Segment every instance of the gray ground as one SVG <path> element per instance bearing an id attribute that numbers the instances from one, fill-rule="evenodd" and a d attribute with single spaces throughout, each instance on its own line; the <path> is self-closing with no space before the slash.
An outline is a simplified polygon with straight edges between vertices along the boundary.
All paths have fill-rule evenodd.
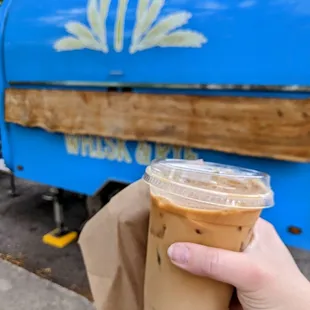
<path id="1" fill-rule="evenodd" d="M 310 282 L 310 252 L 303 251 L 298 249 L 292 249 L 292 248 L 290 249 L 299 267 L 304 274 L 309 280 Z"/>
<path id="2" fill-rule="evenodd" d="M 9 188 L 9 179 L 7 175 L 0 175 L 0 256 L 52 281 L 77 292 L 87 297 L 91 296 L 87 279 L 81 255 L 78 246 L 74 244 L 62 249 L 56 249 L 43 244 L 41 240 L 43 235 L 54 228 L 52 204 L 45 202 L 42 198 L 42 194 L 46 193 L 46 187 L 19 180 L 17 182 L 17 186 L 20 196 L 15 198 L 10 198 L 7 193 Z M 84 220 L 85 212 L 81 204 L 72 201 L 71 205 L 65 212 L 70 226 L 76 227 Z M 292 251 L 299 265 L 310 281 L 310 252 L 306 252 L 294 249 Z"/>
<path id="3" fill-rule="evenodd" d="M 9 197 L 7 193 L 9 188 L 9 179 L 7 175 L 0 175 L 0 257 L 3 257 L 39 275 L 49 279 L 61 285 L 76 291 L 87 297 L 91 296 L 82 258 L 77 244 L 73 244 L 63 249 L 57 249 L 43 244 L 41 237 L 55 227 L 53 219 L 53 208 L 51 203 L 43 200 L 41 195 L 47 192 L 46 187 L 23 181 L 17 179 L 17 189 L 20 195 L 15 198 Z M 64 212 L 69 226 L 76 227 L 84 220 L 85 212 L 81 204 L 72 201 L 72 205 Z"/>
<path id="4" fill-rule="evenodd" d="M 94 310 L 94 306 L 87 299 L 52 282 L 37 276 L 17 266 L 2 260 L 0 260 L 0 310 L 17 310 L 21 309 L 42 310 Z"/>

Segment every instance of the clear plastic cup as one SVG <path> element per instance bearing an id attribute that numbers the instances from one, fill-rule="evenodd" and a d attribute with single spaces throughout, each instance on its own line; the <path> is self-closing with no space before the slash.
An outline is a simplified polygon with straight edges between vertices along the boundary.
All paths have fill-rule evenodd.
<path id="1" fill-rule="evenodd" d="M 229 285 L 212 280 L 191 275 L 173 265 L 167 256 L 167 249 L 174 242 L 189 242 L 241 252 L 252 238 L 252 229 L 264 208 L 272 207 L 274 203 L 273 192 L 270 186 L 270 176 L 258 171 L 200 161 L 176 160 L 155 160 L 147 169 L 143 178 L 150 186 L 150 191 L 152 200 L 149 227 L 145 285 L 145 310 L 169 310 L 173 309 L 184 310 L 228 310 L 233 288 Z"/>

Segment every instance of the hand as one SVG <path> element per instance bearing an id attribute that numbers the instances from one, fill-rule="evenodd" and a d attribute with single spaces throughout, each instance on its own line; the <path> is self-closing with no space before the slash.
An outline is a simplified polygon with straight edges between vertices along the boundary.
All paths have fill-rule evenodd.
<path id="1" fill-rule="evenodd" d="M 233 285 L 237 290 L 237 295 L 241 305 L 232 304 L 231 309 L 256 310 L 306 310 L 310 309 L 310 284 L 299 270 L 290 253 L 279 237 L 274 228 L 271 224 L 259 218 L 259 220 L 254 228 L 254 238 L 252 242 L 243 253 L 234 252 L 187 243 L 177 243 L 171 246 L 168 251 L 172 263 L 185 270 L 196 275 L 208 277 Z"/>

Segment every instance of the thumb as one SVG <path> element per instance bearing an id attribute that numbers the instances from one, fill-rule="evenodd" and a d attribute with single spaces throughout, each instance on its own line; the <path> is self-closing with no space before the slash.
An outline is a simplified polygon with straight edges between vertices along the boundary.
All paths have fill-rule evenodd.
<path id="1" fill-rule="evenodd" d="M 170 258 L 172 263 L 182 269 L 199 276 L 205 276 L 232 285 L 241 290 L 245 289 L 248 290 L 254 285 L 253 280 L 254 278 L 257 283 L 259 277 L 260 269 L 250 259 L 245 253 L 241 253 L 235 252 L 188 243 L 176 243 L 168 248 L 168 255 Z"/>

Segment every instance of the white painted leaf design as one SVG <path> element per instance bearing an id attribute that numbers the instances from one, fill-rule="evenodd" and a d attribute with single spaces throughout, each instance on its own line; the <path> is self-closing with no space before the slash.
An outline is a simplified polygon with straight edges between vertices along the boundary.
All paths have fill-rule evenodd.
<path id="1" fill-rule="evenodd" d="M 125 21 L 125 17 L 127 10 L 128 0 L 119 0 L 118 2 L 117 17 L 115 21 L 114 38 L 114 47 L 115 51 L 120 52 L 123 50 L 124 34 Z"/>
<path id="2" fill-rule="evenodd" d="M 107 39 L 106 22 L 110 6 L 111 2 L 111 0 L 100 0 L 100 21 L 101 33 L 101 37 L 99 38 L 103 45 L 105 45 L 108 52 Z"/>
<path id="3" fill-rule="evenodd" d="M 95 41 L 89 44 L 87 44 L 87 48 L 92 50 L 101 51 L 105 53 L 107 53 L 106 47 L 99 43 L 100 42 Z"/>
<path id="4" fill-rule="evenodd" d="M 144 16 L 145 14 L 146 16 L 149 6 L 149 0 L 139 0 L 136 11 L 136 20 L 134 30 L 133 28 L 132 39 L 130 48 L 130 52 L 131 54 L 135 52 L 136 51 L 136 47 L 140 38 L 141 34 L 140 32 L 139 25 L 141 22 Z"/>
<path id="5" fill-rule="evenodd" d="M 88 22 L 94 34 L 98 36 L 98 38 L 101 38 L 102 36 L 102 31 L 100 17 L 98 10 L 98 4 L 97 0 L 89 0 L 87 10 L 87 16 Z"/>
<path id="6" fill-rule="evenodd" d="M 177 29 L 187 24 L 192 14 L 186 11 L 172 14 L 155 23 L 165 3 L 165 0 L 139 0 L 136 12 L 136 19 L 135 26 L 132 33 L 132 39 L 129 51 L 132 54 L 136 52 L 155 47 L 200 47 L 207 42 L 207 38 L 203 34 L 190 30 L 179 30 Z M 112 0 L 88 0 L 87 11 L 87 18 L 90 28 L 76 21 L 70 21 L 64 27 L 71 36 L 64 37 L 55 42 L 54 47 L 57 51 L 68 51 L 84 49 L 85 48 L 108 53 L 106 22 Z M 118 0 L 117 15 L 114 28 L 114 47 L 115 51 L 119 52 L 123 51 L 124 41 L 125 22 L 128 4 L 128 0 Z"/>
<path id="7" fill-rule="evenodd" d="M 149 0 L 139 0 L 138 6 L 136 12 L 136 21 L 140 21 L 143 17 L 143 15 L 147 12 L 149 5 Z"/>
<path id="8" fill-rule="evenodd" d="M 152 48 L 152 47 L 156 47 L 156 45 L 154 46 L 154 43 L 149 41 L 142 41 L 144 42 L 140 42 L 137 46 L 136 44 L 135 49 L 134 51 L 130 51 L 131 53 L 135 53 L 136 52 L 146 50 Z"/>
<path id="9" fill-rule="evenodd" d="M 70 51 L 84 49 L 85 47 L 82 42 L 77 39 L 70 36 L 66 36 L 68 37 L 64 37 L 58 40 L 54 43 L 54 49 L 57 51 Z"/>
<path id="10" fill-rule="evenodd" d="M 158 42 L 158 46 L 163 47 L 187 47 L 198 48 L 202 46 L 203 44 L 207 43 L 207 38 L 202 34 L 194 31 L 188 30 L 178 30 L 164 37 Z"/>
<path id="11" fill-rule="evenodd" d="M 106 22 L 106 19 L 109 11 L 111 0 L 100 0 L 100 17 L 101 21 Z"/>
<path id="12" fill-rule="evenodd" d="M 188 23 L 189 19 L 192 17 L 191 13 L 187 12 L 177 12 L 179 13 L 172 14 L 164 18 L 157 23 L 146 35 L 142 41 L 141 44 L 150 44 L 153 42 L 154 47 L 164 36 L 165 36 L 172 31 Z"/>
<path id="13" fill-rule="evenodd" d="M 144 33 L 148 32 L 153 23 L 155 22 L 159 15 L 161 10 L 164 5 L 165 0 L 153 0 L 147 12 L 144 14 L 142 19 L 136 21 L 135 29 L 136 37 L 134 37 L 134 42 L 136 43 Z"/>
<path id="14" fill-rule="evenodd" d="M 69 34 L 75 35 L 74 36 L 78 39 L 85 45 L 93 44 L 96 41 L 93 35 L 88 28 L 84 25 L 78 22 L 68 22 L 65 26 L 65 28 Z"/>

